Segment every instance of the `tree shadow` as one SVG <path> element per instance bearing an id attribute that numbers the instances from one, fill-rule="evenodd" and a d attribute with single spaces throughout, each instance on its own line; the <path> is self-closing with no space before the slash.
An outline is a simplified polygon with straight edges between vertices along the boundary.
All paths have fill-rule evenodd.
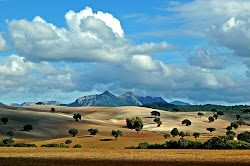
<path id="1" fill-rule="evenodd" d="M 89 135 L 87 136 L 80 136 L 77 138 L 85 138 L 94 137 L 90 135 Z"/>
<path id="2" fill-rule="evenodd" d="M 98 139 L 101 141 L 115 141 L 115 139 Z"/>
<path id="3" fill-rule="evenodd" d="M 154 117 L 143 117 L 146 118 L 156 118 Z"/>

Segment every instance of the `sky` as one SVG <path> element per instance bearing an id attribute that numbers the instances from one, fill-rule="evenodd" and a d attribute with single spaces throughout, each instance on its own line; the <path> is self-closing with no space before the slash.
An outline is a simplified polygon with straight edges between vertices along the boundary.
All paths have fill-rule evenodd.
<path id="1" fill-rule="evenodd" d="M 15 103 L 57 100 L 63 103 L 69 103 L 82 96 L 101 93 L 107 90 L 116 95 L 120 95 L 126 92 L 132 92 L 139 96 L 161 96 L 167 101 L 179 100 L 193 104 L 218 104 L 227 105 L 250 104 L 250 0 L 181 0 L 177 1 L 165 0 L 129 0 L 125 1 L 111 0 L 17 0 L 0 0 L 0 101 L 6 104 Z"/>

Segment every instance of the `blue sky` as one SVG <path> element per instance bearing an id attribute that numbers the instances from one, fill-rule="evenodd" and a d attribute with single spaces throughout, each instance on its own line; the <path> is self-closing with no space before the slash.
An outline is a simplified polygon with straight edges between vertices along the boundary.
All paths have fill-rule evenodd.
<path id="1" fill-rule="evenodd" d="M 81 96 L 98 93 L 108 90 L 117 95 L 130 91 L 142 96 L 162 96 L 166 101 L 180 100 L 189 102 L 193 104 L 203 104 L 210 103 L 231 105 L 236 104 L 250 104 L 250 69 L 250 56 L 249 52 L 250 38 L 249 32 L 250 19 L 250 2 L 246 0 L 183 0 L 178 1 L 162 0 L 148 1 L 138 0 L 134 1 L 100 0 L 55 0 L 51 1 L 43 0 L 0 0 L 0 102 L 7 103 L 33 101 L 58 100 L 65 103 L 73 102 L 77 98 Z"/>

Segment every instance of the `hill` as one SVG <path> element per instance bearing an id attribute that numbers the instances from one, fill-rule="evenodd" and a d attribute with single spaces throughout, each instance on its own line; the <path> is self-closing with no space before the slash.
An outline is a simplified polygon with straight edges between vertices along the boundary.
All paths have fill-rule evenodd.
<path id="1" fill-rule="evenodd" d="M 149 97 L 151 96 L 144 97 L 136 96 L 131 92 L 127 92 L 124 94 L 120 96 L 116 96 L 111 93 L 107 91 L 103 92 L 105 93 L 93 95 L 81 97 L 77 99 L 76 100 L 76 101 L 67 105 L 68 106 L 73 107 L 92 106 L 114 107 L 123 106 L 139 106 L 145 104 L 154 102 L 158 101 L 168 103 L 165 101 L 160 97 Z"/>
<path id="2" fill-rule="evenodd" d="M 180 101 L 173 101 L 169 103 L 171 104 L 178 105 L 182 105 L 186 106 L 191 105 L 191 104 Z"/>

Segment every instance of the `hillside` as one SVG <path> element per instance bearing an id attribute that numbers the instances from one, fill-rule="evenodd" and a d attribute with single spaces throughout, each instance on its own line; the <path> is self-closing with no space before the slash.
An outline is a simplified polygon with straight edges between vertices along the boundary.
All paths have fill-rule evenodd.
<path id="1" fill-rule="evenodd" d="M 198 132 L 202 133 L 201 139 L 205 140 L 214 135 L 224 135 L 226 131 L 226 127 L 232 122 L 227 119 L 230 115 L 229 113 L 212 123 L 208 123 L 207 118 L 212 115 L 212 112 L 207 112 L 204 116 L 200 118 L 197 116 L 197 112 L 171 112 L 158 110 L 161 114 L 160 118 L 163 123 L 162 127 L 157 127 L 153 121 L 154 117 L 149 114 L 154 109 L 133 106 L 121 107 L 72 107 L 52 106 L 56 109 L 56 113 L 51 113 L 50 110 L 51 106 L 12 107 L 1 106 L 0 117 L 5 117 L 9 118 L 9 122 L 5 125 L 1 123 L 0 137 L 3 139 L 7 137 L 6 133 L 10 130 L 14 130 L 16 133 L 15 140 L 30 142 L 31 141 L 37 141 L 60 138 L 69 137 L 68 130 L 73 127 L 77 128 L 79 131 L 79 137 L 90 135 L 89 134 L 86 129 L 93 128 L 98 128 L 100 132 L 98 137 L 103 138 L 112 138 L 110 135 L 111 130 L 118 129 L 123 131 L 131 140 L 130 145 L 138 136 L 141 138 L 136 141 L 137 142 L 144 140 L 152 140 L 152 134 L 164 142 L 163 133 L 170 132 L 175 126 L 181 131 L 193 133 L 194 132 Z M 143 129 L 138 135 L 135 131 L 126 128 L 126 123 L 125 119 L 129 117 L 137 117 L 135 116 L 141 117 L 144 123 Z M 22 131 L 22 127 L 26 124 L 31 124 L 35 130 L 28 132 Z M 72 117 L 74 113 L 80 113 L 82 116 L 82 121 L 76 122 Z M 183 119 L 189 119 L 192 123 L 191 127 L 180 124 Z M 245 125 L 234 131 L 237 133 L 250 129 L 250 126 Z M 217 129 L 212 134 L 205 130 L 208 127 L 213 127 Z M 244 114 L 243 119 L 248 118 Z M 193 140 L 193 137 L 189 138 Z"/>

